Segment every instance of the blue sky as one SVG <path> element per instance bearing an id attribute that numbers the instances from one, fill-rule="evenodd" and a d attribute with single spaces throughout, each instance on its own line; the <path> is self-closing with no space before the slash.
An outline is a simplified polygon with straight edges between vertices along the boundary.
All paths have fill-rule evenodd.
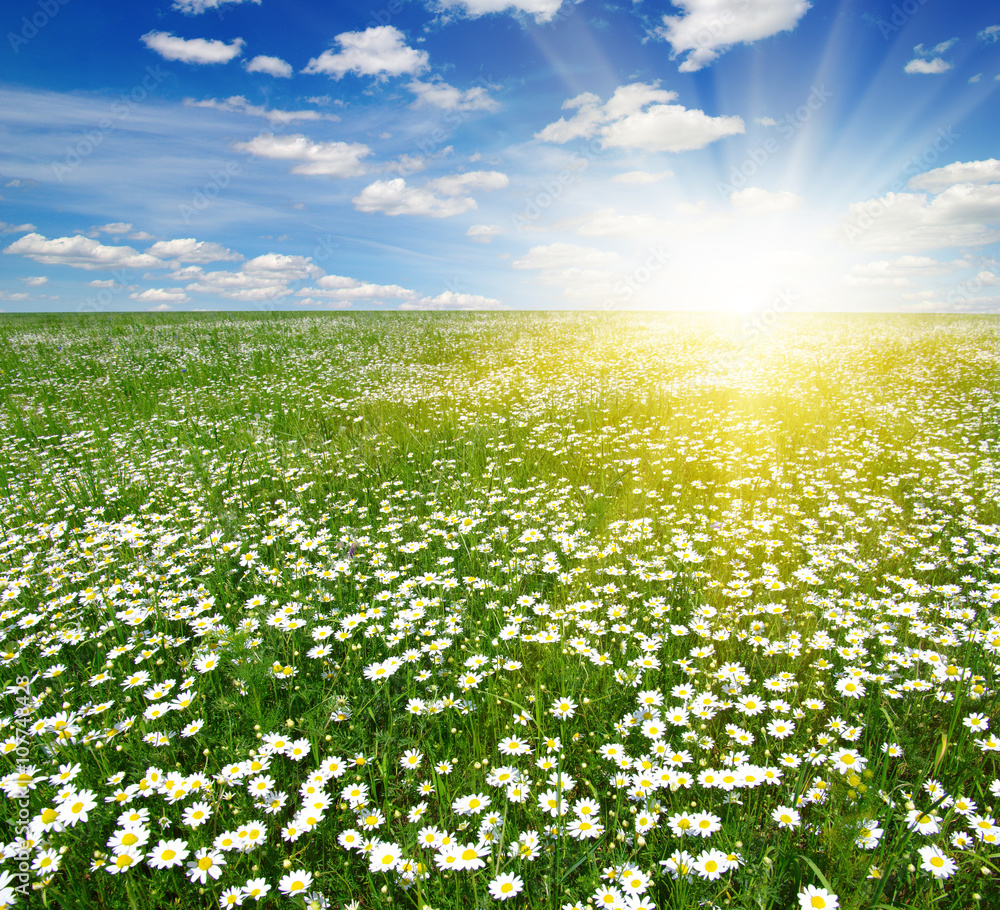
<path id="1" fill-rule="evenodd" d="M 557 0 L 373 0 L 369 3 L 185 0 L 99 5 L 81 0 L 13 0 L 4 5 L 0 66 L 0 305 L 7 312 L 71 310 L 591 308 L 756 312 L 798 310 L 1000 313 L 1000 9 L 967 0 L 678 0 L 678 4 Z"/>

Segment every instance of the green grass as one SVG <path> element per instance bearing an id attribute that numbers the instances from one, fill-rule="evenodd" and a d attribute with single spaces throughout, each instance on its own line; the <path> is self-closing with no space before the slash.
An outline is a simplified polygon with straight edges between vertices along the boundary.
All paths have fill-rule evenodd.
<path id="1" fill-rule="evenodd" d="M 794 316 L 759 338 L 733 320 L 629 314 L 405 314 L 6 317 L 0 320 L 0 633 L 3 682 L 0 905 L 95 908 L 262 906 L 486 908 L 515 875 L 511 906 L 784 909 L 817 894 L 816 906 L 966 909 L 1000 905 L 1000 750 L 996 676 L 1000 649 L 1000 404 L 995 317 Z M 682 833 L 684 821 L 711 817 L 709 837 Z M 94 796 L 88 820 L 71 823 L 81 793 Z M 170 840 L 181 863 L 161 869 L 154 860 Z M 211 850 L 202 882 L 191 866 Z"/>

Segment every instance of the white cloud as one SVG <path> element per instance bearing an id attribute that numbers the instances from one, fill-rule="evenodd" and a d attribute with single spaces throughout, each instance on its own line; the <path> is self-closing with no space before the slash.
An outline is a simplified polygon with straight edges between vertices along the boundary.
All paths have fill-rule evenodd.
<path id="1" fill-rule="evenodd" d="M 219 244 L 205 241 L 198 241 L 194 238 L 183 238 L 166 241 L 159 241 L 149 248 L 146 252 L 161 259 L 192 263 L 206 263 L 218 261 L 237 261 L 244 258 Z"/>
<path id="2" fill-rule="evenodd" d="M 904 72 L 908 74 L 938 74 L 943 73 L 951 69 L 953 65 L 940 58 L 926 59 L 917 57 L 908 62 L 904 68 Z"/>
<path id="3" fill-rule="evenodd" d="M 49 277 L 45 276 L 32 276 L 21 279 L 26 285 L 33 287 L 41 286 L 47 283 Z"/>
<path id="4" fill-rule="evenodd" d="M 524 257 L 512 263 L 512 268 L 526 270 L 547 270 L 571 268 L 586 266 L 606 266 L 620 263 L 620 258 L 617 253 L 560 242 L 536 246 L 529 249 Z"/>
<path id="5" fill-rule="evenodd" d="M 94 238 L 98 237 L 102 232 L 113 236 L 125 235 L 133 229 L 132 223 L 118 222 L 92 226 L 85 232 L 87 236 Z"/>
<path id="6" fill-rule="evenodd" d="M 347 72 L 378 77 L 384 79 L 390 76 L 415 75 L 427 69 L 429 57 L 426 51 L 413 49 L 406 45 L 404 33 L 392 26 L 385 25 L 369 28 L 362 32 L 345 32 L 334 37 L 341 49 L 337 54 L 331 50 L 324 51 L 319 57 L 310 60 L 303 72 L 326 74 L 340 80 Z"/>
<path id="7" fill-rule="evenodd" d="M 5 234 L 30 232 L 36 230 L 35 224 L 25 223 L 20 225 L 16 225 L 0 221 L 0 232 Z"/>
<path id="8" fill-rule="evenodd" d="M 288 286 L 291 282 L 317 278 L 323 275 L 323 270 L 314 264 L 310 257 L 267 253 L 250 260 L 238 271 L 215 271 L 196 274 L 196 280 L 186 286 L 184 290 L 213 295 L 245 302 L 258 302 L 279 299 L 293 293 Z"/>
<path id="9" fill-rule="evenodd" d="M 406 86 L 417 97 L 414 106 L 432 106 L 448 111 L 496 111 L 500 105 L 491 98 L 484 86 L 478 86 L 462 91 L 438 79 L 426 82 L 415 79 Z"/>
<path id="10" fill-rule="evenodd" d="M 263 55 L 258 55 L 244 64 L 247 73 L 254 73 L 258 72 L 281 78 L 290 78 L 293 74 L 293 69 L 290 64 L 278 57 Z"/>
<path id="11" fill-rule="evenodd" d="M 383 285 L 361 282 L 355 279 L 342 276 L 327 275 L 316 281 L 315 286 L 297 291 L 295 296 L 306 297 L 317 297 L 343 301 L 366 301 L 380 302 L 387 299 L 416 300 L 418 295 L 415 291 L 396 285 Z"/>
<path id="12" fill-rule="evenodd" d="M 778 123 L 774 118 L 768 117 L 763 117 L 759 118 L 755 118 L 754 122 L 761 126 L 770 127 L 774 127 L 778 125 Z"/>
<path id="13" fill-rule="evenodd" d="M 604 148 L 616 147 L 657 152 L 675 152 L 699 149 L 720 138 L 745 132 L 744 120 L 737 116 L 712 117 L 697 109 L 686 109 L 682 105 L 670 103 L 677 98 L 677 93 L 660 89 L 657 84 L 635 83 L 618 88 L 607 104 L 601 104 L 599 96 L 587 92 L 563 103 L 563 109 L 576 109 L 577 113 L 568 120 L 561 118 L 536 134 L 535 138 L 548 142 L 564 143 L 573 139 L 600 136 Z"/>
<path id="14" fill-rule="evenodd" d="M 994 43 L 1000 40 L 1000 25 L 993 25 L 981 30 L 978 34 L 978 38 L 987 43 Z"/>
<path id="15" fill-rule="evenodd" d="M 421 215 L 429 217 L 450 217 L 478 207 L 474 198 L 460 195 L 475 189 L 491 190 L 506 187 L 509 181 L 505 174 L 494 171 L 475 171 L 438 178 L 430 181 L 421 187 L 409 187 L 402 177 L 389 180 L 378 180 L 364 188 L 352 201 L 358 210 L 371 213 L 378 212 L 388 215 Z"/>
<path id="16" fill-rule="evenodd" d="M 156 52 L 166 59 L 195 64 L 206 64 L 227 63 L 239 55 L 245 42 L 240 38 L 235 38 L 229 45 L 219 40 L 199 39 L 184 39 L 168 33 L 154 30 L 143 35 L 141 39 L 147 47 Z"/>
<path id="17" fill-rule="evenodd" d="M 9 301 L 21 301 L 29 298 L 30 295 L 26 292 L 9 292 L 0 290 L 0 300 Z"/>
<path id="18" fill-rule="evenodd" d="M 746 214 L 753 215 L 792 210 L 797 208 L 805 201 L 803 197 L 788 191 L 769 191 L 756 187 L 747 187 L 746 189 L 735 191 L 730 195 L 730 201 L 734 208 Z"/>
<path id="19" fill-rule="evenodd" d="M 675 56 L 687 53 L 687 57 L 679 68 L 681 72 L 694 72 L 712 62 L 727 48 L 738 43 L 750 43 L 794 28 L 811 5 L 807 0 L 675 0 L 673 5 L 685 11 L 681 16 L 663 15 L 663 26 L 654 30 L 654 34 L 670 43 Z"/>
<path id="20" fill-rule="evenodd" d="M 50 239 L 36 233 L 28 233 L 2 251 L 7 254 L 20 254 L 42 264 L 64 265 L 89 270 L 104 270 L 161 266 L 160 260 L 153 256 L 141 253 L 128 246 L 106 246 L 95 240 L 80 235 Z"/>
<path id="21" fill-rule="evenodd" d="M 336 141 L 314 143 L 302 134 L 276 136 L 270 133 L 263 133 L 249 141 L 235 144 L 234 148 L 239 151 L 245 151 L 262 158 L 300 162 L 291 168 L 291 173 L 309 176 L 325 176 L 339 178 L 355 176 L 365 173 L 367 169 L 360 159 L 371 154 L 371 149 L 362 143 L 347 143 Z"/>
<path id="22" fill-rule="evenodd" d="M 509 11 L 523 13 L 533 16 L 537 23 L 544 23 L 552 20 L 560 8 L 562 0 L 437 0 L 437 8 L 441 10 L 459 9 L 472 19 L 485 15 Z"/>
<path id="23" fill-rule="evenodd" d="M 465 235 L 476 242 L 483 243 L 490 243 L 493 237 L 502 233 L 502 228 L 496 225 L 477 224 L 469 227 Z"/>
<path id="24" fill-rule="evenodd" d="M 244 2 L 250 2 L 260 6 L 261 0 L 174 0 L 173 5 L 174 9 L 186 14 L 195 15 L 203 13 L 207 10 L 216 9 L 220 8 L 224 5 L 231 4 L 235 5 Z"/>
<path id="25" fill-rule="evenodd" d="M 668 170 L 657 172 L 651 172 L 640 170 L 634 170 L 617 174 L 611 178 L 612 182 L 634 185 L 643 185 L 658 182 L 666 178 L 674 176 L 673 172 Z"/>
<path id="26" fill-rule="evenodd" d="M 593 237 L 621 237 L 646 238 L 663 233 L 669 227 L 665 223 L 648 214 L 627 215 L 618 213 L 615 209 L 605 209 L 589 214 L 576 230 L 577 235 Z"/>
<path id="27" fill-rule="evenodd" d="M 129 294 L 130 298 L 140 302 L 157 303 L 164 303 L 171 304 L 184 302 L 190 299 L 182 289 L 178 288 L 172 288 L 168 289 L 160 288 L 152 288 L 139 293 L 135 293 Z"/>
<path id="28" fill-rule="evenodd" d="M 841 225 L 843 238 L 859 248 L 882 251 L 910 251 L 988 244 L 1000 239 L 1000 232 L 994 226 L 1000 223 L 1000 184 L 978 185 L 962 183 L 950 187 L 929 201 L 925 194 L 894 193 L 850 205 L 848 219 Z"/>
<path id="29" fill-rule="evenodd" d="M 323 113 L 309 109 L 291 111 L 278 109 L 272 109 L 250 104 L 244 96 L 232 96 L 224 99 L 206 99 L 199 102 L 189 98 L 184 100 L 184 104 L 188 106 L 244 113 L 248 115 L 264 117 L 273 123 L 289 123 L 297 121 L 318 121 L 322 120 L 337 121 L 341 119 L 336 115 Z"/>
<path id="30" fill-rule="evenodd" d="M 446 291 L 434 297 L 425 297 L 414 303 L 403 303 L 398 308 L 402 310 L 480 310 L 487 309 L 492 310 L 504 308 L 502 302 L 497 299 L 484 296 Z"/>
<path id="31" fill-rule="evenodd" d="M 1000 183 L 1000 160 L 992 158 L 984 160 L 967 162 L 957 162 L 925 172 L 910 179 L 908 183 L 909 188 L 937 193 L 959 183 L 976 184 Z"/>

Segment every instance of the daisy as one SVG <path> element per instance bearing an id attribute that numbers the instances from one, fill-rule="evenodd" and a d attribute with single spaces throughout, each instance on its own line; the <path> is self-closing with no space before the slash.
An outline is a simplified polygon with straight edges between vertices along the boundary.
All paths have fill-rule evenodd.
<path id="1" fill-rule="evenodd" d="M 794 829 L 801 824 L 801 818 L 799 813 L 796 809 L 785 806 L 778 806 L 772 813 L 772 817 L 780 828 L 785 828 Z"/>
<path id="2" fill-rule="evenodd" d="M 301 870 L 296 870 L 287 874 L 280 879 L 278 887 L 280 892 L 288 896 L 305 893 L 309 888 L 314 880 L 312 874 L 307 871 Z"/>
<path id="3" fill-rule="evenodd" d="M 187 825 L 193 828 L 199 827 L 209 820 L 213 814 L 211 808 L 207 802 L 199 801 L 186 808 L 182 816 L 182 822 Z"/>
<path id="4" fill-rule="evenodd" d="M 514 897 L 522 891 L 524 887 L 523 879 L 519 876 L 513 875 L 506 873 L 502 873 L 489 883 L 488 888 L 490 894 L 495 900 L 502 901 L 508 900 Z"/>
<path id="5" fill-rule="evenodd" d="M 709 850 L 700 854 L 693 864 L 693 869 L 701 878 L 711 881 L 716 880 L 729 869 L 729 861 L 726 854 L 718 850 Z"/>
<path id="6" fill-rule="evenodd" d="M 937 846 L 930 845 L 919 848 L 918 852 L 921 858 L 921 868 L 931 873 L 935 878 L 942 879 L 949 878 L 957 868 L 957 864 L 945 854 Z"/>
<path id="7" fill-rule="evenodd" d="M 252 898 L 256 901 L 260 901 L 263 897 L 267 895 L 271 889 L 269 884 L 262 878 L 248 880 L 243 886 L 243 893 L 245 897 Z"/>
<path id="8" fill-rule="evenodd" d="M 110 874 L 114 875 L 122 873 L 127 871 L 143 860 L 144 854 L 136 848 L 132 847 L 124 848 L 120 851 L 115 853 L 108 864 L 105 868 Z"/>
<path id="9" fill-rule="evenodd" d="M 401 849 L 395 843 L 382 842 L 369 855 L 369 868 L 371 872 L 389 872 L 396 868 L 402 857 Z"/>
<path id="10" fill-rule="evenodd" d="M 192 883 L 206 884 L 209 877 L 215 880 L 219 878 L 222 872 L 222 866 L 226 865 L 226 861 L 219 852 L 204 848 L 200 848 L 195 854 L 195 858 L 188 863 L 188 876 Z"/>
<path id="11" fill-rule="evenodd" d="M 161 840 L 157 846 L 152 850 L 146 858 L 146 863 L 156 869 L 168 869 L 182 864 L 189 854 L 186 841 L 177 839 L 172 840 Z"/>
<path id="12" fill-rule="evenodd" d="M 838 896 L 825 889 L 809 885 L 803 891 L 799 893 L 798 898 L 801 910 L 836 910 L 839 906 Z"/>
<path id="13" fill-rule="evenodd" d="M 89 812 L 98 806 L 94 792 L 87 790 L 83 790 L 73 794 L 62 801 L 58 807 L 59 821 L 63 824 L 73 828 L 78 822 L 88 822 Z"/>

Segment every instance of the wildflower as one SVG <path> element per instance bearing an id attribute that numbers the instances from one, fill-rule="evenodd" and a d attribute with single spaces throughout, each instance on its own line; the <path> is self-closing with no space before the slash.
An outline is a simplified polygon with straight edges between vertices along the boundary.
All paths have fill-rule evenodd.
<path id="1" fill-rule="evenodd" d="M 577 705 L 572 699 L 564 698 L 555 700 L 549 712 L 561 720 L 567 720 L 573 717 L 576 711 Z"/>
<path id="2" fill-rule="evenodd" d="M 701 878 L 711 881 L 717 880 L 724 872 L 728 871 L 729 866 L 728 855 L 718 850 L 709 850 L 700 854 L 693 864 L 693 869 Z"/>
<path id="3" fill-rule="evenodd" d="M 772 817 L 780 828 L 785 828 L 794 829 L 801 824 L 801 818 L 799 813 L 796 809 L 785 806 L 778 806 L 772 813 Z"/>
<path id="4" fill-rule="evenodd" d="M 523 890 L 524 884 L 521 877 L 507 873 L 502 873 L 490 882 L 488 886 L 489 893 L 495 900 L 504 901 L 513 898 Z"/>
<path id="5" fill-rule="evenodd" d="M 395 843 L 383 842 L 376 847 L 369 855 L 369 869 L 373 872 L 388 872 L 397 867 L 402 855 L 401 849 Z"/>
<path id="6" fill-rule="evenodd" d="M 193 804 L 186 809 L 182 816 L 182 822 L 192 828 L 196 828 L 207 822 L 212 815 L 212 810 L 208 803 L 201 801 Z"/>
<path id="7" fill-rule="evenodd" d="M 137 864 L 143 859 L 144 855 L 137 847 L 128 847 L 114 853 L 108 865 L 104 868 L 113 875 L 122 873 L 127 871 Z"/>
<path id="8" fill-rule="evenodd" d="M 312 874 L 307 871 L 301 870 L 296 870 L 287 874 L 280 879 L 278 886 L 280 892 L 286 896 L 290 896 L 303 893 L 311 886 L 313 879 Z"/>
<path id="9" fill-rule="evenodd" d="M 186 841 L 176 839 L 167 841 L 162 839 L 146 858 L 146 863 L 156 869 L 168 869 L 182 864 L 189 854 Z"/>
<path id="10" fill-rule="evenodd" d="M 73 794 L 62 801 L 58 807 L 59 821 L 63 824 L 73 828 L 78 822 L 88 822 L 89 812 L 98 806 L 93 791 L 83 790 Z"/>
<path id="11" fill-rule="evenodd" d="M 221 854 L 207 848 L 200 848 L 195 854 L 194 859 L 188 863 L 188 876 L 192 883 L 206 884 L 209 877 L 215 880 L 221 876 L 222 868 L 226 863 Z"/>
<path id="12" fill-rule="evenodd" d="M 942 879 L 949 878 L 957 868 L 957 864 L 941 851 L 937 846 L 927 845 L 918 850 L 921 860 L 921 868 L 931 873 L 935 878 Z"/>
<path id="13" fill-rule="evenodd" d="M 692 833 L 697 834 L 703 837 L 707 837 L 721 829 L 721 818 L 711 813 L 703 812 L 695 815 L 692 819 Z"/>
<path id="14" fill-rule="evenodd" d="M 258 902 L 270 892 L 271 888 L 265 879 L 261 878 L 248 880 L 241 888 L 245 897 L 253 899 Z"/>
<path id="15" fill-rule="evenodd" d="M 837 896 L 826 889 L 810 885 L 798 894 L 798 898 L 801 910 L 836 910 L 839 906 L 839 900 Z"/>

